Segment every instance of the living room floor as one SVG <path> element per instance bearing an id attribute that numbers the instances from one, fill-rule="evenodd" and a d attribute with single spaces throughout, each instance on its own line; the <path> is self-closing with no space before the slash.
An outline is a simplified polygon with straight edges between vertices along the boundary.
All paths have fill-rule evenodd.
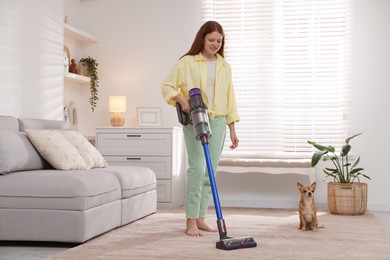
<path id="1" fill-rule="evenodd" d="M 4 241 L 0 241 L 0 260 L 37 260 L 46 259 L 51 256 L 66 250 L 78 245 L 76 244 L 66 243 L 32 242 L 22 242 Z M 382 225 L 386 231 L 390 236 L 390 211 L 370 211 L 377 219 Z"/>

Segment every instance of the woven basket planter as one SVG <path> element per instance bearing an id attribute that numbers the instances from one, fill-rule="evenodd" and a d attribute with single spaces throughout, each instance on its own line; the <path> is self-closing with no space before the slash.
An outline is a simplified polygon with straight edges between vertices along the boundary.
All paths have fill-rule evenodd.
<path id="1" fill-rule="evenodd" d="M 365 213 L 367 208 L 367 184 L 358 182 L 356 183 L 340 183 L 328 182 L 328 208 L 332 214 L 349 215 L 361 215 Z"/>

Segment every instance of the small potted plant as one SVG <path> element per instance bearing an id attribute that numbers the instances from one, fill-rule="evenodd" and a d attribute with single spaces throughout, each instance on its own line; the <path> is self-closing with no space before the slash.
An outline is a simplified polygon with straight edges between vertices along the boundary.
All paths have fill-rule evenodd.
<path id="1" fill-rule="evenodd" d="M 99 100 L 98 96 L 98 92 L 99 82 L 98 73 L 97 69 L 99 64 L 98 64 L 96 60 L 88 56 L 88 57 L 80 59 L 80 65 L 81 63 L 84 67 L 85 65 L 86 75 L 91 78 L 90 79 L 90 92 L 91 94 L 90 99 L 91 109 L 93 112 L 97 104 L 97 100 Z"/>
<path id="2" fill-rule="evenodd" d="M 326 167 L 323 171 L 327 177 L 332 177 L 334 181 L 332 182 L 328 182 L 328 205 L 330 212 L 334 214 L 355 215 L 359 215 L 364 214 L 367 208 L 367 184 L 360 182 L 360 177 L 371 178 L 361 172 L 365 169 L 358 167 L 361 158 L 359 156 L 353 163 L 350 161 L 349 154 L 352 148 L 350 141 L 354 138 L 362 134 L 361 133 L 350 136 L 346 139 L 339 155 L 336 154 L 336 150 L 333 146 L 320 144 L 313 141 L 308 141 L 308 143 L 318 150 L 312 156 L 311 164 L 314 168 L 322 158 L 322 161 L 331 161 L 334 167 L 334 168 Z"/>

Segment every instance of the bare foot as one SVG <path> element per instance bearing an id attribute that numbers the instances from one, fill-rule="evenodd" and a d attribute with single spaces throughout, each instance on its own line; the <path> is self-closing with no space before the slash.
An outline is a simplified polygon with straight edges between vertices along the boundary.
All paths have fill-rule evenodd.
<path id="1" fill-rule="evenodd" d="M 198 229 L 203 230 L 209 232 L 216 232 L 219 231 L 215 228 L 205 223 L 205 219 L 203 218 L 198 218 L 196 221 L 196 225 Z"/>
<path id="2" fill-rule="evenodd" d="M 186 224 L 186 228 L 185 232 L 188 236 L 192 236 L 199 237 L 203 236 L 203 235 L 200 231 L 197 226 L 196 221 L 195 219 L 187 219 Z"/>

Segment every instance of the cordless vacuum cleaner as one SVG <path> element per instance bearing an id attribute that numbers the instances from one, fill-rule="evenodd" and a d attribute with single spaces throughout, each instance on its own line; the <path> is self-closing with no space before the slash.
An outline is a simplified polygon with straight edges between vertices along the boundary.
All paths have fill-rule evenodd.
<path id="1" fill-rule="evenodd" d="M 180 124 L 186 125 L 192 122 L 195 134 L 195 138 L 201 142 L 203 147 L 208 171 L 211 187 L 215 208 L 216 209 L 217 223 L 220 239 L 216 244 L 216 249 L 230 250 L 243 248 L 256 247 L 257 245 L 253 237 L 248 237 L 232 238 L 227 236 L 227 231 L 224 219 L 223 218 L 216 185 L 214 177 L 214 174 L 208 146 L 208 141 L 211 136 L 211 133 L 209 125 L 209 120 L 206 107 L 202 99 L 200 88 L 194 88 L 189 91 L 190 101 L 189 99 L 190 107 L 190 116 L 182 110 L 180 105 L 177 101 L 176 107 Z"/>

